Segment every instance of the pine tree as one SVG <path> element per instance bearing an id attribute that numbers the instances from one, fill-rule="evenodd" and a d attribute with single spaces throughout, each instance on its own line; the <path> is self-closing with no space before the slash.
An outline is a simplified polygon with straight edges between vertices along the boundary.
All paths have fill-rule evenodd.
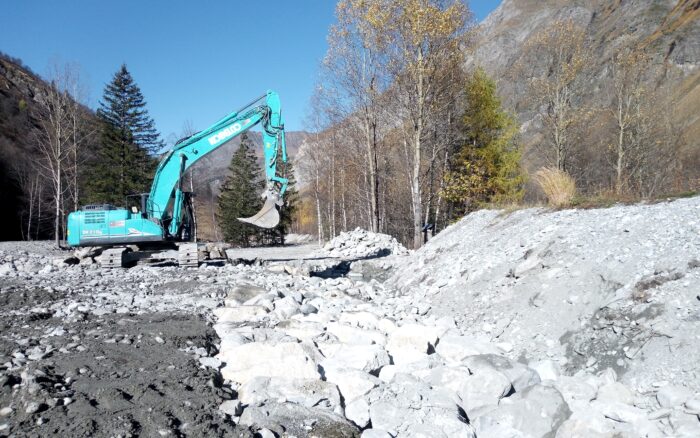
<path id="1" fill-rule="evenodd" d="M 262 201 L 259 195 L 263 185 L 260 177 L 261 171 L 258 160 L 253 151 L 253 144 L 245 132 L 241 137 L 241 142 L 239 147 L 233 155 L 228 169 L 229 175 L 222 187 L 218 202 L 218 218 L 220 227 L 227 242 L 243 246 L 250 246 L 254 238 L 259 235 L 259 230 L 252 225 L 240 222 L 236 218 L 254 216 L 262 207 Z"/>
<path id="2" fill-rule="evenodd" d="M 450 170 L 446 176 L 444 196 L 452 205 L 453 212 L 457 217 L 488 203 L 501 204 L 518 201 L 522 198 L 524 178 L 520 165 L 521 156 L 517 142 L 518 127 L 513 117 L 502 109 L 494 81 L 488 77 L 482 69 L 477 69 L 468 80 L 466 87 L 466 96 L 468 104 L 464 117 L 464 126 L 467 140 L 457 155 Z"/>
<path id="3" fill-rule="evenodd" d="M 148 113 L 143 95 L 124 64 L 113 77 L 111 82 L 105 86 L 104 94 L 97 112 L 100 122 L 100 144 L 93 166 L 94 171 L 90 181 L 88 198 L 93 201 L 121 204 L 127 195 L 148 192 L 156 165 L 153 155 L 163 148 L 164 144 L 155 128 L 153 120 Z"/>

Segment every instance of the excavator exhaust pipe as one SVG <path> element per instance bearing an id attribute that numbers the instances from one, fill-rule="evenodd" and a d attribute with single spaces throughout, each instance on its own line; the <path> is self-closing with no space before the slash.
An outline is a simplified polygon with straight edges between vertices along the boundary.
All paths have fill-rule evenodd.
<path id="1" fill-rule="evenodd" d="M 239 221 L 263 228 L 274 228 L 280 223 L 280 216 L 277 207 L 280 203 L 279 196 L 275 194 L 267 194 L 265 202 L 261 210 L 254 216 L 246 218 L 238 218 Z"/>

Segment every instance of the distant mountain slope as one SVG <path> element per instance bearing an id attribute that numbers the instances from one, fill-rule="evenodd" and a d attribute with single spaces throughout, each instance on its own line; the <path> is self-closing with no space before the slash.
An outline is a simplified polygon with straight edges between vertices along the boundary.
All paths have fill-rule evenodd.
<path id="1" fill-rule="evenodd" d="M 0 53 L 0 204 L 4 210 L 0 218 L 0 240 L 9 240 L 21 238 L 21 225 L 19 213 L 23 208 L 23 196 L 15 175 L 17 164 L 35 154 L 32 142 L 32 132 L 37 126 L 36 114 L 35 110 L 36 106 L 46 95 L 48 84 L 30 70 L 22 65 L 20 61 Z"/>
<path id="2" fill-rule="evenodd" d="M 526 78 L 512 76 L 521 57 L 527 39 L 557 20 L 572 19 L 585 28 L 589 37 L 593 57 L 584 98 L 587 104 L 597 105 L 609 102 L 611 97 L 601 90 L 608 71 L 610 58 L 622 47 L 641 48 L 652 57 L 654 66 L 659 68 L 659 75 L 649 79 L 649 87 L 655 89 L 661 86 L 669 86 L 677 104 L 673 115 L 683 128 L 691 148 L 700 149 L 700 35 L 700 0 L 503 0 L 500 6 L 483 21 L 477 34 L 475 51 L 468 57 L 467 65 L 480 65 L 495 78 L 499 80 L 499 89 L 506 104 L 515 111 L 524 125 L 526 141 L 538 141 L 537 124 L 528 124 L 534 117 L 531 103 L 526 100 Z"/>

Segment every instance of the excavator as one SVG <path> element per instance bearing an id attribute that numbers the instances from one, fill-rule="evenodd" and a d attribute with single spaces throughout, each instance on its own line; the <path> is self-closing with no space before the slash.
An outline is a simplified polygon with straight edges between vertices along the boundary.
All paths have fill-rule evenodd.
<path id="1" fill-rule="evenodd" d="M 176 245 L 178 249 L 178 263 L 182 266 L 196 266 L 198 262 L 198 245 L 192 242 L 196 225 L 192 205 L 193 193 L 183 190 L 183 175 L 192 165 L 227 142 L 258 125 L 262 126 L 266 188 L 262 195 L 265 204 L 255 216 L 237 219 L 261 228 L 274 228 L 280 221 L 279 209 L 289 181 L 277 172 L 278 157 L 286 164 L 287 158 L 284 126 L 278 93 L 270 91 L 224 117 L 206 129 L 178 141 L 171 150 L 164 155 L 157 168 L 149 193 L 137 195 L 138 199 L 130 209 L 119 208 L 109 204 L 88 205 L 68 215 L 67 244 L 73 247 L 103 247 L 101 262 L 102 267 L 120 267 L 126 264 L 125 255 L 137 248 L 143 250 Z"/>

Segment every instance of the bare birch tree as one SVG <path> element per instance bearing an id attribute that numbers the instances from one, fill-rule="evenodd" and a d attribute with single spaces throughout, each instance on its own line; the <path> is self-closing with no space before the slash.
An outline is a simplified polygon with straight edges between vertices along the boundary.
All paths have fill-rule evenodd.
<path id="1" fill-rule="evenodd" d="M 548 139 L 545 157 L 550 164 L 560 170 L 568 171 L 570 157 L 574 143 L 572 136 L 572 130 L 580 115 L 577 106 L 577 100 L 582 92 L 581 78 L 589 58 L 586 42 L 586 30 L 571 19 L 557 21 L 536 34 L 525 43 L 524 58 L 518 66 L 519 72 L 529 79 L 530 92 L 544 123 Z"/>
<path id="2" fill-rule="evenodd" d="M 386 45 L 389 70 L 392 74 L 394 99 L 398 113 L 404 119 L 400 125 L 404 134 L 407 151 L 406 158 L 409 166 L 411 200 L 413 216 L 413 245 L 416 249 L 422 245 L 423 211 L 423 168 L 426 145 L 425 136 L 431 129 L 429 125 L 441 116 L 441 105 L 451 89 L 445 86 L 449 76 L 462 61 L 462 49 L 468 35 L 469 11 L 461 1 L 421 0 L 398 0 L 383 2 L 386 17 L 381 21 L 375 19 L 372 23 L 378 35 L 382 35 L 391 42 Z M 433 164 L 437 155 L 431 157 Z"/>
<path id="3" fill-rule="evenodd" d="M 323 63 L 325 78 L 334 90 L 334 106 L 346 118 L 351 116 L 361 125 L 365 150 L 369 191 L 369 228 L 373 231 L 379 231 L 379 156 L 380 99 L 388 84 L 383 56 L 386 40 L 380 37 L 373 26 L 374 21 L 384 22 L 387 13 L 381 0 L 342 0 L 337 4 L 336 11 L 337 23 L 331 27 L 328 38 L 329 48 Z"/>

